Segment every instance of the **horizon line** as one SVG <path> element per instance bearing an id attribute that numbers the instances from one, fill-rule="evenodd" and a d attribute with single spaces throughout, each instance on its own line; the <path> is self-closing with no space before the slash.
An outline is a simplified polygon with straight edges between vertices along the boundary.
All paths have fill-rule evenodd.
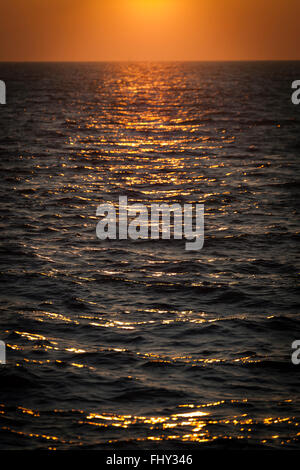
<path id="1" fill-rule="evenodd" d="M 98 60 L 0 60 L 0 64 L 3 63 L 121 63 L 119 62 L 128 63 L 156 63 L 160 62 L 169 63 L 176 63 L 180 62 L 189 63 L 200 63 L 209 62 L 213 63 L 220 62 L 218 63 L 231 62 L 300 62 L 300 58 L 298 59 L 189 59 L 125 59 L 120 59 Z"/>

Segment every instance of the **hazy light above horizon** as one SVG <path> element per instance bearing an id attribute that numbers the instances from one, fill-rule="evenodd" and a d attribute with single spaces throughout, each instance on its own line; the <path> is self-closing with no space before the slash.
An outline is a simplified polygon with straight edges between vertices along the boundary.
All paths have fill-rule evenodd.
<path id="1" fill-rule="evenodd" d="M 300 59 L 298 25 L 300 10 L 300 0 L 216 0 L 24 0 L 11 0 L 0 5 L 0 61 L 52 61 L 145 60 L 263 60 Z"/>

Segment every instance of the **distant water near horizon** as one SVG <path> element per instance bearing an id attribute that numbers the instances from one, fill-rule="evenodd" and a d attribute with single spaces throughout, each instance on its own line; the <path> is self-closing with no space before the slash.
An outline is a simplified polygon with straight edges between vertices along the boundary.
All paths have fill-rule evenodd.
<path id="1" fill-rule="evenodd" d="M 299 298 L 297 288 L 299 213 L 300 106 L 291 104 L 291 83 L 300 77 L 300 62 L 175 63 L 0 63 L 0 77 L 7 85 L 7 106 L 0 106 L 1 296 L 0 339 L 6 342 L 7 364 L 0 366 L 0 448 L 25 450 L 52 449 L 299 449 L 300 426 L 299 367 L 291 363 L 292 342 L 300 338 Z M 205 203 L 205 241 L 202 251 L 186 252 L 183 240 L 99 241 L 96 236 L 96 207 L 103 202 L 117 203 L 120 194 L 128 197 L 128 203 Z"/>

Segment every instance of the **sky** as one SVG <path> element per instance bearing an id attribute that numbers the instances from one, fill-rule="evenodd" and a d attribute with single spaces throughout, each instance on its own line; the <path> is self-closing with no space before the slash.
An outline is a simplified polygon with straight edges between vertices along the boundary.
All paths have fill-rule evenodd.
<path id="1" fill-rule="evenodd" d="M 299 36 L 300 0 L 8 0 L 0 2 L 0 61 L 94 61 L 127 60 L 131 61 L 174 60 L 300 60 Z"/>

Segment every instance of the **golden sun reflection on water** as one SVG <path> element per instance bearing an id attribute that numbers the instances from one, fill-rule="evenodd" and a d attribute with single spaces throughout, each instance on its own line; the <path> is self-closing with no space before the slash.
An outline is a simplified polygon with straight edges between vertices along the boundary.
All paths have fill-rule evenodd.
<path id="1" fill-rule="evenodd" d="M 256 426 L 264 426 L 264 434 L 260 441 L 263 444 L 269 442 L 278 441 L 279 435 L 268 433 L 268 426 L 285 423 L 293 426 L 295 430 L 294 435 L 288 439 L 281 439 L 279 443 L 284 444 L 297 440 L 300 434 L 297 430 L 299 424 L 294 417 L 285 416 L 253 418 L 244 413 L 228 417 L 224 416 L 217 418 L 218 411 L 226 402 L 223 400 L 219 401 L 198 405 L 188 403 L 178 405 L 178 409 L 187 407 L 190 411 L 174 413 L 170 415 L 156 415 L 148 416 L 125 414 L 118 414 L 103 412 L 91 412 L 87 414 L 82 410 L 53 410 L 52 414 L 59 416 L 69 412 L 70 417 L 83 416 L 74 421 L 80 435 L 81 426 L 89 426 L 99 431 L 98 442 L 102 444 L 113 444 L 121 440 L 109 437 L 114 429 L 125 430 L 131 429 L 131 438 L 127 439 L 126 434 L 122 435 L 121 441 L 161 441 L 175 440 L 183 442 L 199 442 L 208 443 L 220 439 L 255 439 L 254 432 Z M 17 411 L 22 414 L 32 416 L 32 432 L 25 432 L 15 429 L 10 426 L 2 426 L 2 430 L 27 438 L 42 441 L 56 441 L 58 448 L 62 445 L 67 444 L 81 446 L 85 443 L 79 435 L 71 441 L 66 440 L 57 435 L 48 435 L 36 432 L 35 427 L 43 412 L 18 405 Z M 4 404 L 0 404 L 0 414 L 9 417 L 10 411 Z M 231 404 L 247 403 L 247 399 L 241 400 L 229 400 Z M 226 430 L 229 425 L 232 432 L 227 437 Z M 143 431 L 142 436 L 140 430 L 142 426 Z M 105 434 L 100 431 L 105 429 Z M 57 448 L 48 448 L 54 450 Z"/>
<path id="2" fill-rule="evenodd" d="M 54 441 L 58 448 L 68 442 L 66 436 L 73 435 L 76 446 L 89 445 L 90 436 L 95 444 L 115 444 L 127 441 L 151 441 L 210 442 L 220 439 L 254 440 L 260 443 L 286 443 L 297 439 L 299 422 L 292 407 L 282 409 L 275 401 L 267 412 L 265 405 L 276 392 L 269 385 L 282 365 L 274 345 L 264 345 L 266 338 L 257 333 L 260 346 L 257 350 L 252 341 L 257 331 L 265 332 L 276 315 L 259 305 L 257 317 L 248 315 L 244 300 L 252 313 L 251 300 L 259 290 L 264 276 L 276 286 L 278 278 L 259 262 L 252 236 L 267 230 L 264 224 L 249 216 L 264 201 L 272 207 L 268 198 L 273 181 L 264 170 L 264 165 L 278 165 L 276 158 L 248 152 L 249 138 L 242 115 L 227 111 L 219 98 L 207 100 L 213 83 L 190 65 L 180 74 L 175 66 L 117 65 L 114 74 L 94 70 L 95 81 L 86 90 L 88 97 L 84 105 L 82 95 L 73 96 L 73 110 L 55 132 L 63 139 L 58 158 L 55 139 L 47 155 L 22 156 L 30 169 L 17 188 L 29 207 L 42 205 L 28 222 L 28 234 L 18 248 L 24 250 L 25 261 L 10 245 L 10 249 L 22 262 L 21 269 L 9 266 L 12 283 L 17 275 L 28 282 L 28 290 L 36 285 L 37 291 L 30 304 L 24 304 L 24 291 L 13 309 L 12 317 L 19 320 L 7 334 L 7 349 L 14 361 L 11 370 L 12 389 L 17 379 L 32 387 L 32 395 L 18 401 L 13 413 L 7 406 L 0 407 L 1 417 L 8 418 L 1 429 L 35 441 Z M 206 210 L 208 249 L 193 258 L 171 246 L 154 248 L 146 244 L 123 246 L 120 250 L 95 243 L 96 205 L 101 201 L 115 203 L 119 194 L 127 194 L 130 203 L 179 202 L 205 203 Z M 40 405 L 39 385 L 44 384 L 43 399 L 48 400 L 48 409 L 30 409 Z M 68 393 L 71 388 L 69 401 L 56 395 L 57 383 Z M 249 396 L 250 400 L 229 400 L 237 392 L 239 397 Z M 284 383 L 277 396 L 289 396 Z M 235 251 L 232 246 L 244 242 L 244 250 Z M 243 134 L 244 150 L 235 143 Z M 28 267 L 27 262 L 37 263 L 37 268 Z"/>
<path id="3" fill-rule="evenodd" d="M 140 425 L 147 425 L 149 432 L 154 432 L 153 435 L 135 438 L 136 441 L 154 440 L 175 440 L 195 442 L 211 442 L 217 439 L 251 439 L 253 431 L 252 426 L 256 427 L 259 422 L 267 426 L 273 424 L 288 423 L 298 427 L 298 423 L 294 421 L 293 417 L 267 417 L 260 419 L 255 419 L 248 417 L 247 413 L 226 418 L 216 419 L 212 413 L 201 411 L 198 408 L 211 408 L 220 406 L 225 403 L 224 399 L 223 401 L 196 406 L 192 404 L 179 405 L 179 407 L 188 407 L 197 410 L 182 413 L 178 413 L 167 416 L 143 416 L 121 415 L 91 413 L 86 416 L 86 420 L 80 421 L 80 424 L 86 424 L 101 428 L 117 427 L 126 429 Z M 226 436 L 222 432 L 214 435 L 211 431 L 213 426 L 226 426 L 230 425 L 236 428 L 236 435 Z M 279 438 L 275 435 L 271 435 L 266 439 L 262 439 L 262 443 Z M 173 434 L 164 433 L 172 428 Z M 295 433 L 296 440 L 300 433 Z M 118 441 L 109 440 L 110 444 Z M 245 398 L 244 403 L 248 402 Z M 230 401 L 234 403 L 235 399 Z"/>

